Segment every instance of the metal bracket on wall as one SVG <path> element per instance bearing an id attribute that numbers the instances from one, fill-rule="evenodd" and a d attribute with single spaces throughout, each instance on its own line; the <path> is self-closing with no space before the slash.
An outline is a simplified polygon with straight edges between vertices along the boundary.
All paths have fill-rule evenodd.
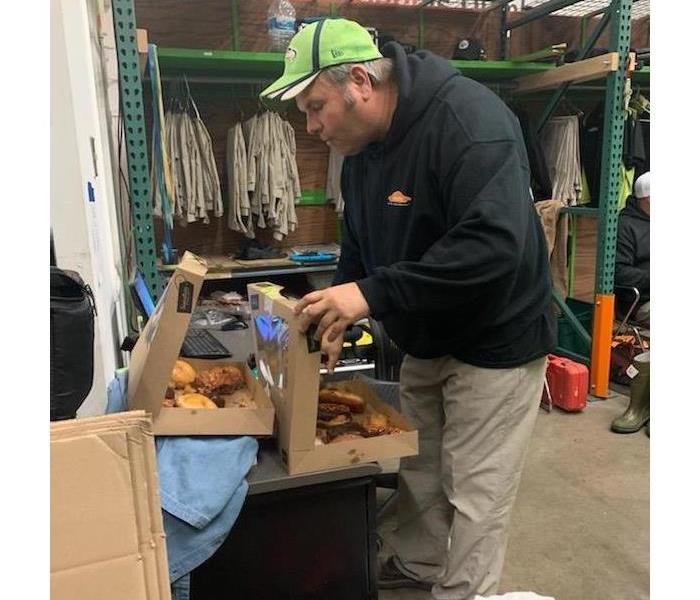
<path id="1" fill-rule="evenodd" d="M 132 0 L 114 0 L 112 4 L 118 62 L 119 80 L 127 155 L 129 182 L 137 263 L 154 298 L 159 298 L 163 290 L 163 282 L 157 269 L 153 220 L 151 211 L 150 192 L 150 178 L 144 116 L 143 95 L 137 41 L 135 14 Z"/>

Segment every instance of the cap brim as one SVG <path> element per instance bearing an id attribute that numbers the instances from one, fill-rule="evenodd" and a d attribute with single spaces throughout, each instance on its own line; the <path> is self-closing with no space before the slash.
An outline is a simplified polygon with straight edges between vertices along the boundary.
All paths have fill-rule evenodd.
<path id="1" fill-rule="evenodd" d="M 278 80 L 261 92 L 260 97 L 281 102 L 289 101 L 309 86 L 321 72 L 317 71 L 301 78 L 289 82 L 285 82 L 283 77 Z"/>

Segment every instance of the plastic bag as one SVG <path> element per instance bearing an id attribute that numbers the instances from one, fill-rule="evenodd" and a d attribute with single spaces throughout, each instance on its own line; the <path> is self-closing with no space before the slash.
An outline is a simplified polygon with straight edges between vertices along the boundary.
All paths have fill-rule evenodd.
<path id="1" fill-rule="evenodd" d="M 193 311 L 190 323 L 190 327 L 194 328 L 220 330 L 224 329 L 235 321 L 240 321 L 234 312 L 210 307 L 198 307 Z"/>

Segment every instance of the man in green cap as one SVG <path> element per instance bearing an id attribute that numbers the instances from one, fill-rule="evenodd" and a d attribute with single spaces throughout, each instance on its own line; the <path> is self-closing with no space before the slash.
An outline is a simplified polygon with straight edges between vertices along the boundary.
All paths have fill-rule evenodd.
<path id="1" fill-rule="evenodd" d="M 503 562 L 509 520 L 543 388 L 546 354 L 555 347 L 555 330 L 551 307 L 551 285 L 546 242 L 530 196 L 527 154 L 517 119 L 497 96 L 483 86 L 459 74 L 448 61 L 424 50 L 408 55 L 398 43 L 388 43 L 380 54 L 361 25 L 344 19 L 324 19 L 304 28 L 291 40 L 286 54 L 284 75 L 263 92 L 263 98 L 277 103 L 293 99 L 307 118 L 307 129 L 345 157 L 341 183 L 345 205 L 341 254 L 334 286 L 307 294 L 295 307 L 304 330 L 314 323 L 331 371 L 340 355 L 344 330 L 357 320 L 372 314 L 406 355 L 400 373 L 401 410 L 418 427 L 420 455 L 402 460 L 399 476 L 398 526 L 386 544 L 394 552 L 380 570 L 379 588 L 416 587 L 431 590 L 433 599 L 464 600 L 496 592 Z"/>

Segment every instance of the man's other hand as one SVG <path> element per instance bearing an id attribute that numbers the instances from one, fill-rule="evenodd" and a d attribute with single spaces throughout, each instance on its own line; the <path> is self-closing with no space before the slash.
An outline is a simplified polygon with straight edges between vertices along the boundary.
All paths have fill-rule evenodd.
<path id="1" fill-rule="evenodd" d="M 320 341 L 326 339 L 328 343 L 334 343 L 338 338 L 342 341 L 345 330 L 358 320 L 369 315 L 369 307 L 360 289 L 356 283 L 348 283 L 312 292 L 304 296 L 296 305 L 294 311 L 300 318 L 301 331 L 305 332 L 312 323 L 318 323 L 314 338 Z"/>

